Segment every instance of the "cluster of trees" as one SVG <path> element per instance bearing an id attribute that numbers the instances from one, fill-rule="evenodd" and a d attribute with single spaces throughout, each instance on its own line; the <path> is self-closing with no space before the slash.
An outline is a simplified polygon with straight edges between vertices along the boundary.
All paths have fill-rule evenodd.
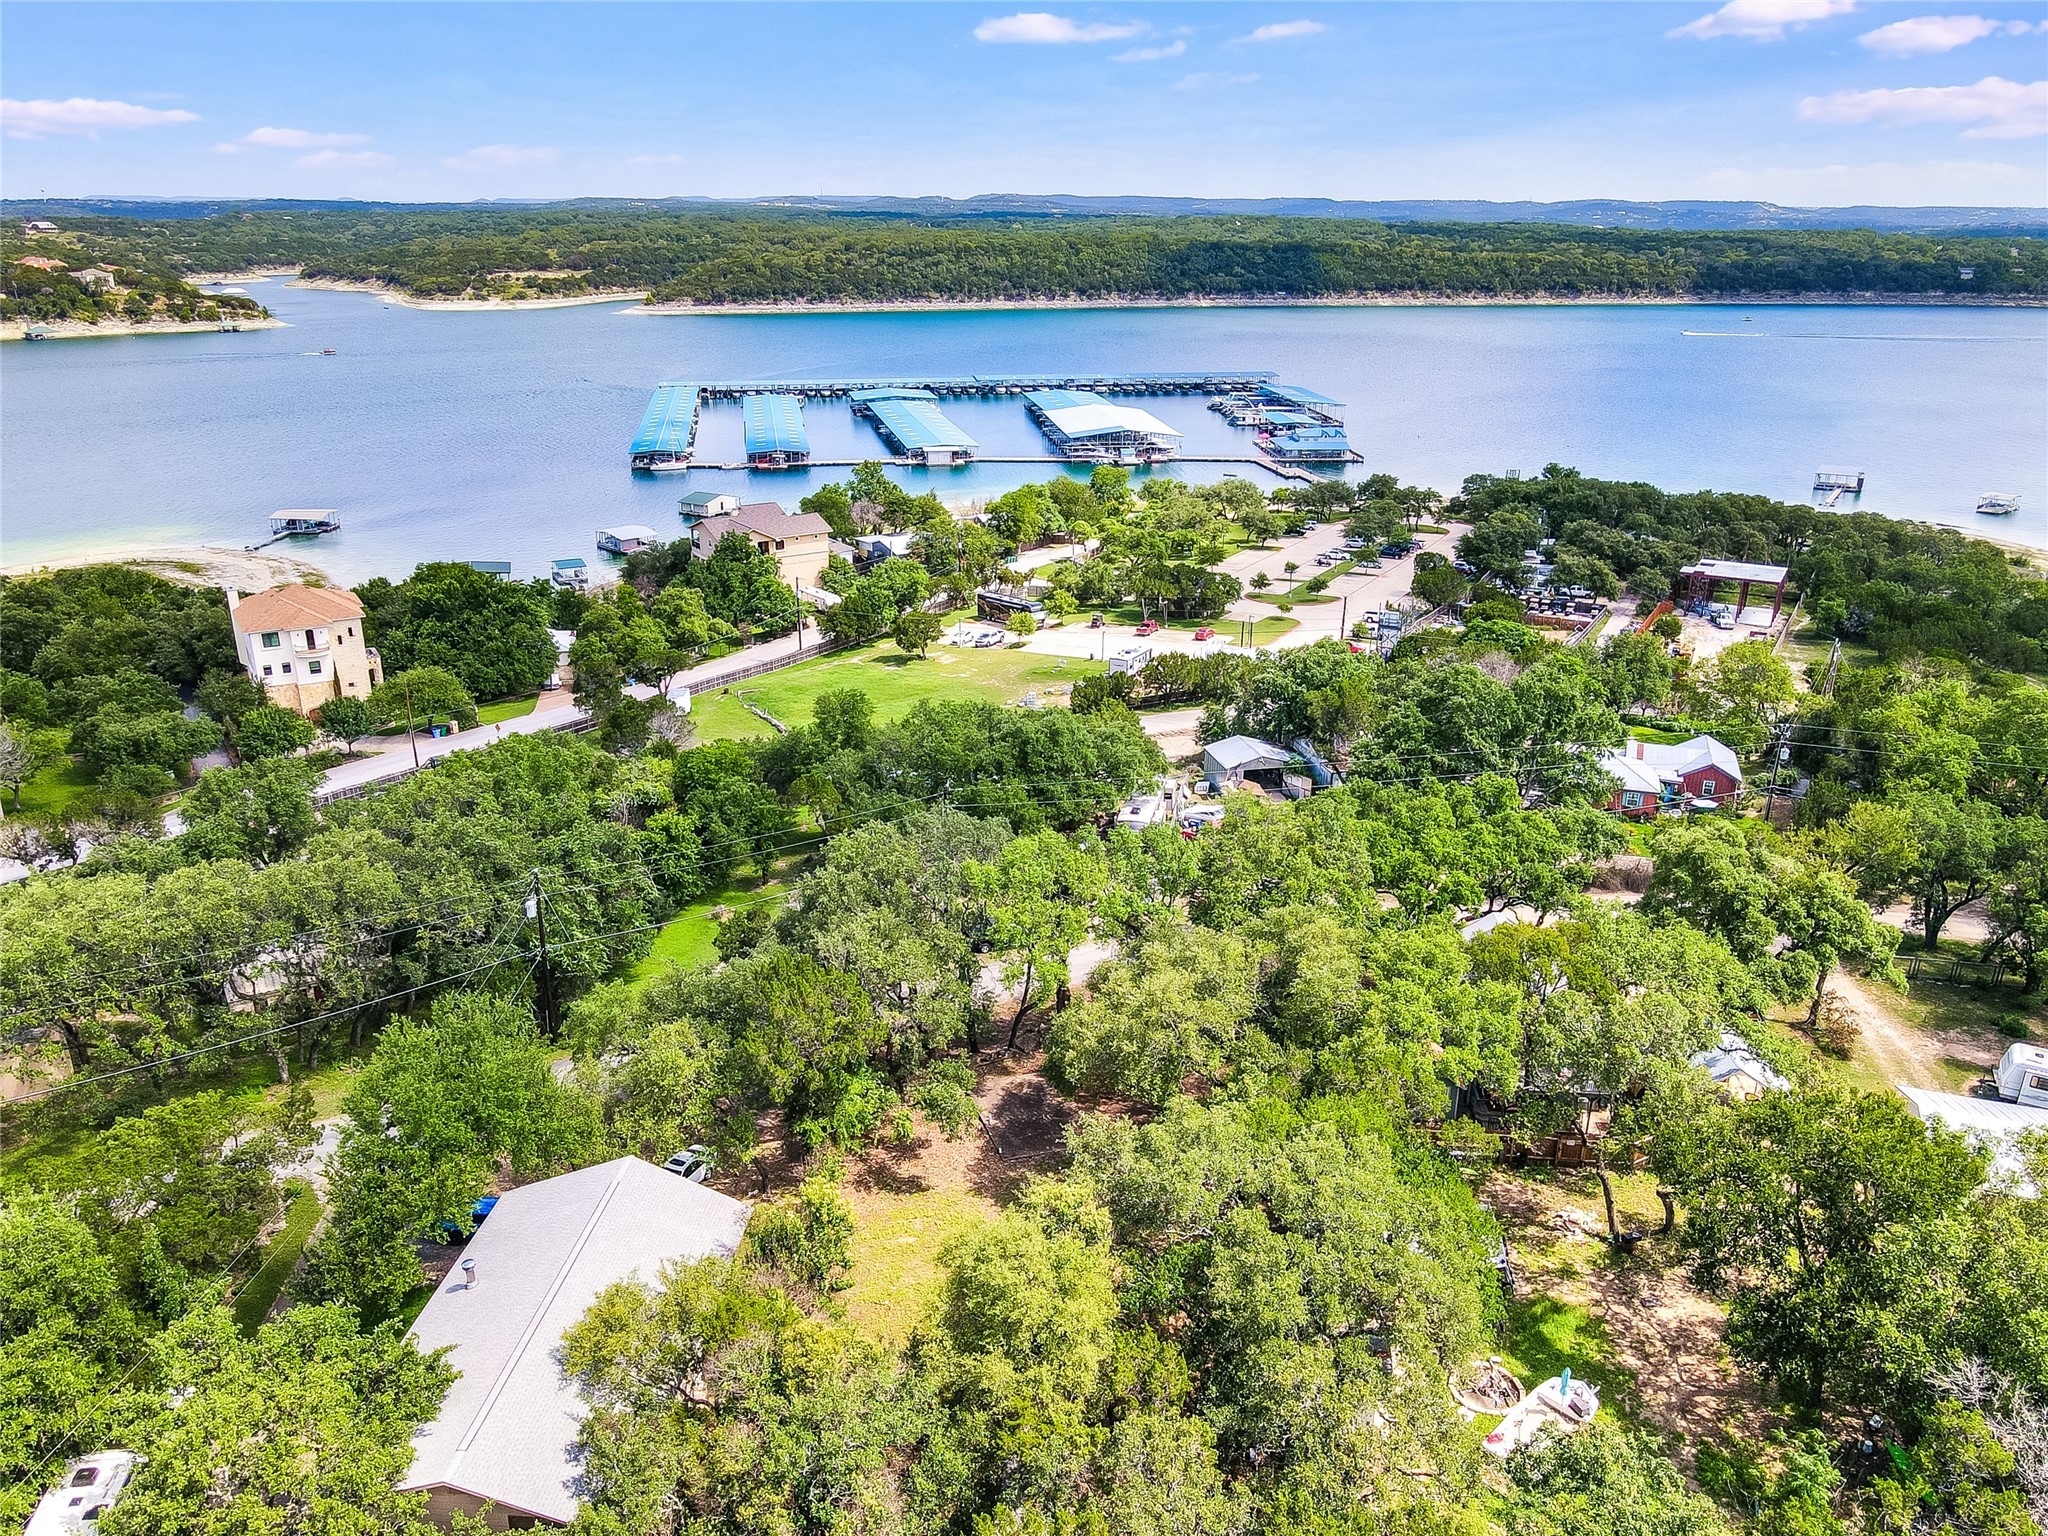
<path id="1" fill-rule="evenodd" d="M 354 590 L 364 605 L 366 640 L 379 651 L 387 677 L 418 668 L 433 667 L 454 675 L 473 699 L 490 700 L 531 692 L 540 687 L 554 669 L 557 653 L 548 632 L 561 616 L 557 590 L 544 580 L 516 583 L 479 571 L 460 561 L 419 564 L 410 577 L 396 583 L 379 576 Z"/>
<path id="2" fill-rule="evenodd" d="M 1649 600 L 1665 597 L 1679 568 L 1703 557 L 1786 564 L 1812 618 L 1824 632 L 1873 645 L 1888 658 L 1948 653 L 2003 670 L 2039 673 L 2048 663 L 2048 580 L 2026 562 L 1956 531 L 1866 514 L 1841 514 L 1749 495 L 1708 492 L 1673 494 L 1645 484 L 1599 481 L 1553 464 L 1535 479 L 1471 476 L 1447 511 L 1474 525 L 1458 546 L 1463 559 L 1507 585 L 1519 585 L 1524 553 L 1549 541 L 1557 584 L 1610 592 L 1625 588 Z"/>
<path id="3" fill-rule="evenodd" d="M 2040 294 L 2048 290 L 2048 249 L 2038 239 L 1900 235 L 1857 230 L 1696 232 L 1518 224 L 1406 223 L 1271 217 L 914 217 L 794 210 L 596 206 L 586 205 L 522 209 L 435 208 L 235 209 L 197 219 L 70 218 L 62 252 L 187 273 L 292 263 L 320 276 L 387 282 L 416 293 L 448 297 L 531 296 L 651 288 L 657 301 L 703 303 L 1078 297 L 1333 296 L 1364 293 L 1699 295 L 1728 296 L 1848 293 Z"/>
<path id="4" fill-rule="evenodd" d="M 185 323 L 267 317 L 270 311 L 244 295 L 203 293 L 166 269 L 138 270 L 125 267 L 112 268 L 113 284 L 83 282 L 69 271 L 50 270 L 24 264 L 23 257 L 40 256 L 76 264 L 77 250 L 48 239 L 28 242 L 0 241 L 0 318 L 30 322 L 73 321 L 96 325 L 109 318 L 135 323 L 159 320 Z"/>

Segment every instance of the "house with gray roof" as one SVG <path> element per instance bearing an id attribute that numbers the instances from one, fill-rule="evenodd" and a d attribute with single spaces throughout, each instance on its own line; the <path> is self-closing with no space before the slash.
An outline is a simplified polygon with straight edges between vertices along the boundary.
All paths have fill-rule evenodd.
<path id="1" fill-rule="evenodd" d="M 658 1286 L 665 1265 L 737 1252 L 751 1207 L 630 1155 L 513 1190 L 501 1197 L 413 1325 L 412 1340 L 425 1353 L 445 1348 L 458 1375 L 435 1420 L 414 1434 L 414 1462 L 400 1489 L 425 1493 L 431 1518 L 446 1526 L 457 1511 L 482 1516 L 493 1531 L 566 1526 L 580 1504 L 574 1447 L 587 1406 L 559 1362 L 560 1341 L 606 1287 L 627 1279 Z"/>

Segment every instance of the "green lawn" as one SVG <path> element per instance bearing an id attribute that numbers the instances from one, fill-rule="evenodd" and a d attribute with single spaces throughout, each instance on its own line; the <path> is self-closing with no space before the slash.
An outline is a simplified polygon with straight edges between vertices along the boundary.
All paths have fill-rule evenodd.
<path id="1" fill-rule="evenodd" d="M 1508 1338 L 1501 1352 L 1503 1364 L 1530 1390 L 1569 1367 L 1576 1378 L 1588 1381 L 1598 1388 L 1604 1405 L 1628 1415 L 1627 1400 L 1633 1395 L 1634 1375 L 1615 1363 L 1604 1325 L 1587 1308 L 1540 1295 L 1510 1303 Z"/>
<path id="2" fill-rule="evenodd" d="M 1213 627 L 1223 639 L 1234 642 L 1240 632 L 1239 621 L 1228 619 L 1207 620 L 1197 619 L 1162 620 L 1162 628 L 1169 631 L 1195 632 L 1204 627 Z M 1255 620 L 1252 631 L 1252 645 L 1264 645 L 1299 627 L 1300 621 L 1291 617 L 1269 616 Z M 1142 623 L 1144 617 L 1136 605 L 1126 605 L 1104 611 L 1105 617 L 1112 623 L 1134 625 Z"/>
<path id="3" fill-rule="evenodd" d="M 970 1191 L 932 1188 L 905 1195 L 863 1193 L 858 1200 L 858 1219 L 852 1240 L 850 1285 L 840 1296 L 849 1323 L 871 1337 L 891 1345 L 901 1345 L 934 1303 L 945 1278 L 937 1257 L 947 1242 L 991 1219 L 995 1208 L 986 1198 Z"/>
<path id="4" fill-rule="evenodd" d="M 799 852 L 776 859 L 769 870 L 738 878 L 723 888 L 689 905 L 657 932 L 652 948 L 627 976 L 629 981 L 642 982 L 674 966 L 695 970 L 716 962 L 715 938 L 719 924 L 714 914 L 719 907 L 754 903 L 779 905 L 786 897 L 786 885 L 800 870 L 807 857 Z"/>
<path id="5" fill-rule="evenodd" d="M 234 1312 L 237 1325 L 244 1334 L 254 1334 L 292 1274 L 322 1213 L 319 1199 L 310 1184 L 293 1181 L 294 1197 L 287 1211 L 285 1224 L 265 1250 L 263 1264 L 235 1296 Z"/>
<path id="6" fill-rule="evenodd" d="M 24 784 L 17 814 L 49 822 L 58 822 L 82 808 L 81 802 L 93 792 L 93 779 L 78 760 L 67 758 L 44 769 Z"/>
<path id="7" fill-rule="evenodd" d="M 537 703 L 537 693 L 519 698 L 498 701 L 480 706 L 478 713 L 479 724 L 488 725 L 500 723 L 532 713 Z"/>
<path id="8" fill-rule="evenodd" d="M 921 699 L 983 698 L 1002 704 L 1017 704 L 1028 691 L 1061 696 L 1073 682 L 1103 670 L 1097 661 L 994 648 L 980 650 L 938 645 L 923 659 L 901 652 L 890 641 L 827 655 L 730 686 L 714 686 L 694 695 L 692 717 L 700 742 L 772 734 L 772 728 L 740 706 L 742 697 L 792 727 L 810 722 L 819 693 L 852 686 L 867 693 L 881 723 L 899 718 Z"/>

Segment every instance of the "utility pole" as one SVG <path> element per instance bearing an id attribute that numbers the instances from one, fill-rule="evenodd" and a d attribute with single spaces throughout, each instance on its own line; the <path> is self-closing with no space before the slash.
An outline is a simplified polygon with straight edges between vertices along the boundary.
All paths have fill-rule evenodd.
<path id="1" fill-rule="evenodd" d="M 419 756 L 410 693 L 409 669 L 404 675 L 404 695 L 406 703 L 408 731 L 408 737 L 411 748 L 414 765 L 416 771 L 420 766 Z"/>
<path id="2" fill-rule="evenodd" d="M 1340 615 L 1339 638 L 1347 642 L 1350 638 L 1348 626 L 1348 593 L 1340 597 Z"/>
<path id="3" fill-rule="evenodd" d="M 1774 737 L 1770 760 L 1770 776 L 1768 784 L 1765 817 L 1767 824 L 1774 824 L 1774 814 L 1781 768 L 1790 755 L 1787 743 L 1790 727 L 1782 724 L 1773 731 Z"/>
<path id="4" fill-rule="evenodd" d="M 538 997 L 541 1028 L 545 1037 L 551 1041 L 560 1038 L 556 1004 L 555 985 L 545 925 L 545 913 L 539 868 L 535 868 L 531 873 L 530 893 L 526 902 L 526 915 L 536 923 L 538 955 Z"/>

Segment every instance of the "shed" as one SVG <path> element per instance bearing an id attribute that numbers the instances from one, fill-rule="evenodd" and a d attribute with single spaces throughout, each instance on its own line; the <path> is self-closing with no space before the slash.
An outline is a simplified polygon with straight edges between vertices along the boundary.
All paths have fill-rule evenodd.
<path id="1" fill-rule="evenodd" d="M 2048 1132 L 2048 1107 L 2040 1108 L 1910 1087 L 1895 1085 L 1922 1120 L 1963 1134 L 1975 1148 L 1990 1154 L 1989 1180 L 2008 1183 L 2018 1192 L 2030 1197 L 2039 1192 L 2027 1176 L 2021 1145 L 2024 1138 Z"/>
<path id="2" fill-rule="evenodd" d="M 499 560 L 472 560 L 465 563 L 472 569 L 480 573 L 503 578 L 511 575 L 513 567 L 511 562 Z"/>
<path id="3" fill-rule="evenodd" d="M 1247 774 L 1269 773 L 1278 774 L 1288 769 L 1293 761 L 1293 755 L 1285 748 L 1257 738 L 1237 734 L 1205 747 L 1203 757 L 1205 778 L 1215 791 L 1243 786 Z"/>
<path id="4" fill-rule="evenodd" d="M 399 1488 L 426 1494 L 430 1517 L 446 1525 L 458 1511 L 475 1514 L 490 1506 L 487 1523 L 497 1530 L 568 1524 L 578 1509 L 575 1443 L 587 1405 L 558 1360 L 562 1338 L 606 1287 L 623 1280 L 659 1285 L 664 1265 L 735 1253 L 749 1220 L 750 1207 L 634 1157 L 624 1157 L 510 1191 L 502 1197 L 413 1325 L 412 1339 L 424 1353 L 446 1348 L 457 1375 L 435 1420 L 413 1434 L 413 1465 Z"/>

